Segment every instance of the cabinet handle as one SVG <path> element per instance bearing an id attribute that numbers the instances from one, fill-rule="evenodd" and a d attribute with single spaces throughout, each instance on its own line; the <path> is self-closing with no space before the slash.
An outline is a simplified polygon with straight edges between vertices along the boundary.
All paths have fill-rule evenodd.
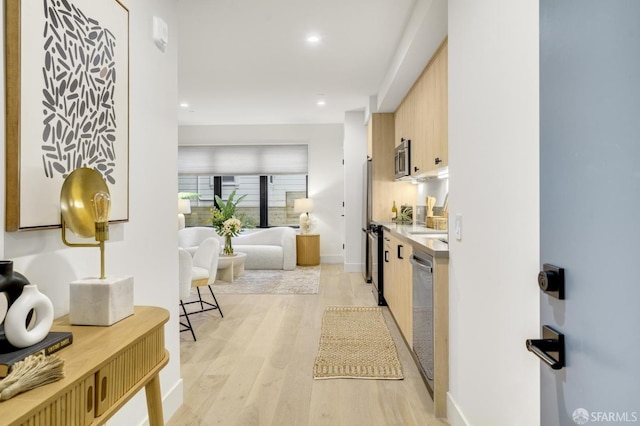
<path id="1" fill-rule="evenodd" d="M 107 396 L 107 377 L 105 376 L 103 377 L 102 378 L 100 388 L 100 402 L 104 402 Z"/>
<path id="2" fill-rule="evenodd" d="M 87 386 L 87 394 L 86 399 L 87 405 L 86 412 L 88 413 L 93 412 L 93 401 L 94 391 L 93 386 L 89 386 L 88 388 Z"/>
<path id="3" fill-rule="evenodd" d="M 441 157 L 436 157 L 435 160 L 435 164 L 437 165 L 441 163 L 443 161 L 439 158 Z"/>
<path id="4" fill-rule="evenodd" d="M 414 167 L 414 172 L 417 172 L 421 169 L 419 167 L 415 166 Z"/>
<path id="5" fill-rule="evenodd" d="M 388 256 L 389 252 L 387 251 L 385 251 L 384 254 L 384 260 L 387 264 L 389 261 Z"/>
<path id="6" fill-rule="evenodd" d="M 398 245 L 397 248 L 397 255 L 398 259 L 404 259 L 401 251 L 404 246 L 402 245 Z"/>

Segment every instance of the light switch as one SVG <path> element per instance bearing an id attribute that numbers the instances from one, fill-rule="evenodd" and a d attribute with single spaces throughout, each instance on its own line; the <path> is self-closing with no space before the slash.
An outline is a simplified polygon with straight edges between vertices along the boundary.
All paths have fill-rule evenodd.
<path id="1" fill-rule="evenodd" d="M 456 214 L 454 224 L 454 233 L 456 240 L 461 240 L 462 228 L 462 215 L 460 214 Z"/>

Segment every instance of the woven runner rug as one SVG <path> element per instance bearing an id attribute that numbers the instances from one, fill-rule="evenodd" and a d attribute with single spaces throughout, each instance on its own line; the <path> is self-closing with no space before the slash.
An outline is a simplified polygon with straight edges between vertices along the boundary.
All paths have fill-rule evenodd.
<path id="1" fill-rule="evenodd" d="M 313 369 L 314 379 L 348 378 L 375 379 L 403 379 L 402 368 L 398 357 L 397 350 L 386 323 L 380 307 L 331 306 L 326 308 L 323 316 L 319 348 Z"/>
<path id="2" fill-rule="evenodd" d="M 275 270 L 245 270 L 245 275 L 241 277 L 236 278 L 233 283 L 217 280 L 212 286 L 214 294 L 317 294 L 319 288 L 320 270 L 320 266 L 313 266 L 305 267 L 297 266 L 293 271 Z"/>

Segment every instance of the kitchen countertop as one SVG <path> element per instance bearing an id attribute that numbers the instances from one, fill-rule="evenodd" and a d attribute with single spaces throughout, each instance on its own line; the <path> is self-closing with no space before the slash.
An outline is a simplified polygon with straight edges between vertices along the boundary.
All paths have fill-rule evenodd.
<path id="1" fill-rule="evenodd" d="M 435 258 L 439 258 L 448 259 L 449 255 L 448 244 L 439 239 L 448 239 L 448 230 L 438 230 L 415 224 L 400 224 L 393 222 L 380 222 L 374 221 L 373 223 L 381 226 L 389 231 L 396 236 L 409 242 L 416 248 L 426 252 Z"/>

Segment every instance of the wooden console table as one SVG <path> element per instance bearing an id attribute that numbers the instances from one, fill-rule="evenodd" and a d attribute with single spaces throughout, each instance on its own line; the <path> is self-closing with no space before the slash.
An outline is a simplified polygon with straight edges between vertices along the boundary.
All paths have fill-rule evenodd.
<path id="1" fill-rule="evenodd" d="M 136 306 L 132 315 L 109 327 L 85 326 L 71 326 L 67 315 L 55 321 L 51 331 L 72 331 L 74 343 L 56 353 L 64 362 L 65 377 L 61 380 L 26 392 L 0 403 L 0 422 L 4 425 L 102 425 L 141 389 L 145 387 L 150 426 L 164 425 L 158 372 L 168 363 L 169 355 L 164 344 L 164 325 L 169 319 L 168 311 L 160 307 Z"/>

